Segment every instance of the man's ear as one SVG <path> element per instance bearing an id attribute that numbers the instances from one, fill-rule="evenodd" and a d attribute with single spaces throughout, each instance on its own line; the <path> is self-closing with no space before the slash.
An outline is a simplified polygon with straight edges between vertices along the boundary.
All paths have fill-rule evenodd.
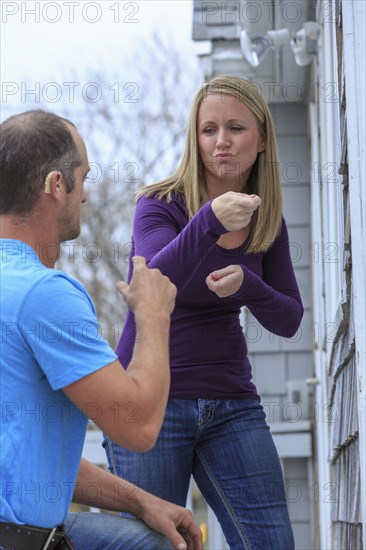
<path id="1" fill-rule="evenodd" d="M 56 186 L 56 188 L 60 190 L 61 189 L 59 184 L 60 184 L 62 177 L 62 173 L 59 171 L 56 170 L 49 172 L 46 177 L 44 183 L 44 189 L 45 193 L 50 194 L 52 189 L 52 187 Z"/>

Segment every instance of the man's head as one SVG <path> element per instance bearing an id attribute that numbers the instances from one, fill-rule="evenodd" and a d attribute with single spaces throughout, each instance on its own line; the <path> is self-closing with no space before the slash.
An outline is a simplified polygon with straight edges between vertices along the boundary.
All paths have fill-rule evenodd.
<path id="1" fill-rule="evenodd" d="M 0 169 L 1 173 L 0 194 L 0 215 L 4 218 L 21 221 L 32 220 L 32 228 L 43 231 L 42 224 L 48 224 L 46 231 L 59 242 L 72 239 L 78 236 L 80 231 L 80 205 L 86 201 L 84 185 L 89 166 L 85 144 L 73 123 L 68 120 L 51 113 L 40 110 L 26 112 L 9 118 L 0 127 Z"/>
<path id="2" fill-rule="evenodd" d="M 0 174 L 1 178 L 0 197 L 0 214 L 26 215 L 30 213 L 38 200 L 42 189 L 44 192 L 45 181 L 49 172 L 60 171 L 68 187 L 68 192 L 72 191 L 74 184 L 74 169 L 82 163 L 82 157 L 73 136 L 74 125 L 69 121 L 54 114 L 39 110 L 35 110 L 12 116 L 0 125 Z"/>

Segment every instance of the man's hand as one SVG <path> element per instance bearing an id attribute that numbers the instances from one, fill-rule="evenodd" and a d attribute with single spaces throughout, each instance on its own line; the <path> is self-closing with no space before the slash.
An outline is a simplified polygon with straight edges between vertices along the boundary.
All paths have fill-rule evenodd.
<path id="1" fill-rule="evenodd" d="M 168 277 L 162 275 L 158 269 L 149 269 L 146 265 L 146 259 L 140 256 L 135 256 L 131 259 L 134 265 L 133 270 L 133 275 L 129 285 L 123 281 L 117 282 L 117 287 L 124 298 L 128 306 L 135 314 L 140 310 L 145 315 L 147 314 L 146 310 L 152 310 L 156 312 L 162 312 L 167 311 L 170 315 L 174 308 L 177 289 L 170 281 Z"/>
<path id="2" fill-rule="evenodd" d="M 72 501 L 82 504 L 119 512 L 129 512 L 146 523 L 149 527 L 165 536 L 176 550 L 202 550 L 202 535 L 190 511 L 182 507 L 161 499 L 141 489 L 82 458 Z M 91 483 L 99 488 L 97 497 L 90 498 L 86 489 Z"/>
<path id="3" fill-rule="evenodd" d="M 161 499 L 139 489 L 143 494 L 140 503 L 142 510 L 140 517 L 148 526 L 164 535 L 176 550 L 202 550 L 202 535 L 200 530 L 195 523 L 192 513 L 187 509 Z"/>
<path id="4" fill-rule="evenodd" d="M 227 231 L 233 231 L 241 229 L 248 225 L 254 212 L 261 205 L 261 199 L 256 195 L 248 195 L 232 191 L 229 191 L 214 199 L 211 204 L 211 208 L 216 216 Z"/>
<path id="5" fill-rule="evenodd" d="M 236 293 L 240 288 L 244 279 L 244 273 L 242 268 L 238 265 L 231 265 L 213 272 L 207 276 L 206 283 L 209 289 L 217 294 L 218 297 L 222 298 L 230 296 Z"/>

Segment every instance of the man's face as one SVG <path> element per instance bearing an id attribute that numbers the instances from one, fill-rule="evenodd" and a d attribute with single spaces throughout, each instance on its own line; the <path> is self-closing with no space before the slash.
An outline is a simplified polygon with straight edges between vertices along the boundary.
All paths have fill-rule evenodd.
<path id="1" fill-rule="evenodd" d="M 87 198 L 84 191 L 84 184 L 89 168 L 90 170 L 85 143 L 75 128 L 69 126 L 73 136 L 73 138 L 82 160 L 81 164 L 74 169 L 74 186 L 71 192 L 67 193 L 65 197 L 65 202 L 63 208 L 61 209 L 58 221 L 59 237 L 60 242 L 75 239 L 80 233 L 80 223 L 81 205 L 86 202 Z"/>

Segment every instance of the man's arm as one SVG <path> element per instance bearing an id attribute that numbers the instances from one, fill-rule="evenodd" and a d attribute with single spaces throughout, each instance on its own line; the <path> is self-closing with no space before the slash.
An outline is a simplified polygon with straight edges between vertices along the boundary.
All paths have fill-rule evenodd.
<path id="1" fill-rule="evenodd" d="M 135 314 L 137 333 L 133 356 L 129 368 L 125 371 L 118 360 L 63 388 L 69 399 L 82 410 L 96 410 L 96 416 L 91 418 L 101 429 L 117 443 L 135 451 L 146 451 L 154 445 L 162 424 L 168 397 L 170 378 L 168 345 L 170 321 L 170 315 L 174 307 L 176 288 L 157 269 L 147 269 L 144 258 L 134 257 L 134 273 L 130 285 L 119 283 L 119 288 L 130 308 Z M 91 403 L 97 404 L 97 407 L 87 407 Z"/>
<path id="2" fill-rule="evenodd" d="M 74 502 L 85 505 L 102 508 L 106 510 L 121 512 L 128 512 L 143 520 L 148 526 L 164 535 L 177 550 L 202 550 L 202 538 L 200 530 L 196 525 L 190 511 L 186 509 L 158 498 L 148 493 L 128 482 L 82 459 L 81 462 L 73 498 Z M 88 491 L 84 489 L 89 486 L 91 482 L 96 489 L 96 498 L 88 498 Z"/>

